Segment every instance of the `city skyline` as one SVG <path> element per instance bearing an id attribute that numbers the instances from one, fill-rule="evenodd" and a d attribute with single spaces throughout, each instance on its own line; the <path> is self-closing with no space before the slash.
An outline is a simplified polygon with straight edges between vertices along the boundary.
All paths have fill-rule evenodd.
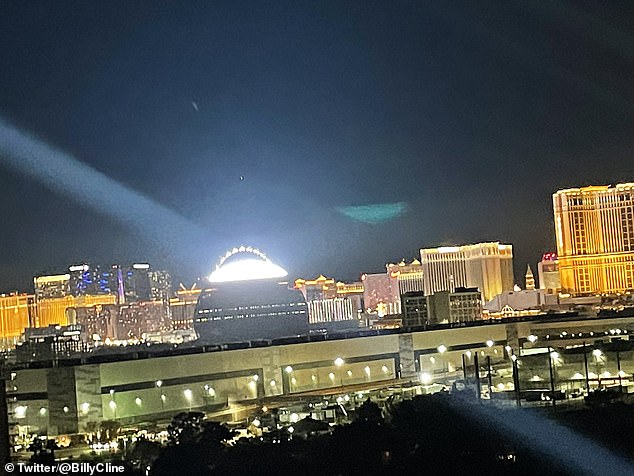
<path id="1" fill-rule="evenodd" d="M 0 278 L 0 465 L 4 472 L 112 472 L 148 476 L 248 474 L 350 475 L 355 474 L 633 474 L 634 448 L 623 436 L 634 432 L 634 44 L 632 0 L 481 1 L 261 0 L 194 2 L 170 0 L 32 0 L 0 2 L 0 203 L 2 207 Z"/>
<path id="2" fill-rule="evenodd" d="M 364 2 L 309 4 L 291 2 L 264 9 L 257 4 L 239 11 L 229 2 L 195 8 L 172 3 L 54 5 L 46 2 L 3 5 L 0 17 L 1 61 L 6 64 L 0 96 L 0 198 L 5 208 L 4 259 L 0 261 L 0 290 L 27 289 L 33 275 L 61 269 L 68 263 L 88 260 L 100 263 L 147 261 L 174 272 L 176 282 L 206 275 L 224 249 L 247 242 L 264 249 L 295 277 L 321 272 L 354 281 L 360 272 L 380 272 L 386 262 L 415 258 L 420 247 L 493 241 L 514 244 L 517 277 L 555 247 L 550 195 L 556 190 L 591 184 L 613 184 L 633 180 L 631 104 L 632 41 L 627 33 L 632 4 L 530 5 L 489 2 L 483 4 L 435 5 L 402 2 L 389 8 Z M 10 159 L 5 139 L 11 127 L 75 158 L 84 173 L 95 172 L 102 181 L 62 183 L 67 173 L 46 171 L 47 157 L 26 167 L 24 161 Z M 125 190 L 162 213 L 137 216 Z"/>

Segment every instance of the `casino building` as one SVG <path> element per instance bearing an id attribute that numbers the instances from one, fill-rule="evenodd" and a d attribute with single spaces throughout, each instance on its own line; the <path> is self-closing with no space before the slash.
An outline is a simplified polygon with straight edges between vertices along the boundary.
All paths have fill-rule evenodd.
<path id="1" fill-rule="evenodd" d="M 557 246 L 558 269 L 562 291 L 575 295 L 614 294 L 629 292 L 634 289 L 634 183 L 624 183 L 613 186 L 591 186 L 579 188 L 560 190 L 553 194 L 553 205 Z"/>
<path id="2" fill-rule="evenodd" d="M 303 294 L 283 280 L 287 273 L 284 269 L 273 263 L 265 255 L 255 248 L 242 246 L 228 251 L 220 260 L 214 272 L 209 276 L 210 288 L 204 290 L 199 297 L 194 316 L 194 328 L 199 337 L 200 342 L 206 344 L 220 344 L 258 340 L 267 340 L 308 334 L 308 320 L 307 305 Z"/>

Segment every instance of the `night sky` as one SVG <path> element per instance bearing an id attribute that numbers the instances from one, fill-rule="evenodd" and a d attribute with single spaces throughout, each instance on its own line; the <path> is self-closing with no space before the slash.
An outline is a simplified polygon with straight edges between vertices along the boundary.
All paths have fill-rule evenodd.
<path id="1" fill-rule="evenodd" d="M 33 274 L 63 272 L 69 264 L 83 261 L 106 264 L 148 261 L 187 282 L 209 272 L 225 249 L 245 243 L 257 246 L 294 276 L 312 277 L 321 273 L 341 279 L 357 279 L 361 272 L 382 272 L 385 262 L 416 258 L 418 248 L 498 239 L 514 244 L 516 277 L 554 246 L 551 193 L 560 188 L 634 181 L 634 2 L 521 2 L 517 1 L 393 2 L 300 2 L 36 1 L 0 0 L 0 119 L 70 155 L 113 181 L 87 181 L 75 192 L 31 175 L 0 153 L 0 203 L 2 207 L 0 291 L 31 289 Z M 140 207 L 122 205 L 116 182 L 156 203 L 158 211 L 139 215 Z"/>

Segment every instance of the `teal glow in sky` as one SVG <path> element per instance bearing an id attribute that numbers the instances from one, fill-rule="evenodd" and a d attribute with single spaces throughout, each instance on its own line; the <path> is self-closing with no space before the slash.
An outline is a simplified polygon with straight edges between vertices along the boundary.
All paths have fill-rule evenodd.
<path id="1" fill-rule="evenodd" d="M 350 218 L 356 221 L 371 224 L 378 224 L 387 222 L 405 214 L 407 210 L 407 204 L 404 202 L 396 202 L 394 203 L 388 203 L 372 204 L 355 206 L 337 207 L 337 211 Z"/>

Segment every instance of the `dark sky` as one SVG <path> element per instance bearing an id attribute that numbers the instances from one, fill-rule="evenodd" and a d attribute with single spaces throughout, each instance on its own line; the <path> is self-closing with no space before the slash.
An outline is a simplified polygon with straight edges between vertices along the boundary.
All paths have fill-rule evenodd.
<path id="1" fill-rule="evenodd" d="M 511 1 L 399 2 L 343 1 L 321 2 L 17 1 L 0 0 L 0 117 L 177 214 L 191 224 L 161 233 L 172 222 L 148 223 L 136 215 L 125 218 L 127 207 L 112 211 L 107 183 L 90 185 L 104 210 L 81 200 L 92 191 L 72 194 L 52 181 L 46 185 L 0 159 L 0 201 L 4 223 L 0 235 L 0 290 L 29 290 L 34 273 L 63 272 L 68 264 L 83 261 L 106 264 L 142 260 L 171 269 L 178 279 L 189 280 L 208 272 L 227 248 L 244 243 L 258 246 L 294 276 L 333 275 L 340 279 L 356 279 L 361 272 L 380 272 L 386 262 L 415 257 L 418 248 L 498 239 L 515 245 L 516 275 L 554 247 L 551 195 L 557 188 L 634 181 L 634 2 L 529 2 Z M 382 223 L 361 223 L 337 211 L 342 206 L 406 202 L 406 213 Z"/>

